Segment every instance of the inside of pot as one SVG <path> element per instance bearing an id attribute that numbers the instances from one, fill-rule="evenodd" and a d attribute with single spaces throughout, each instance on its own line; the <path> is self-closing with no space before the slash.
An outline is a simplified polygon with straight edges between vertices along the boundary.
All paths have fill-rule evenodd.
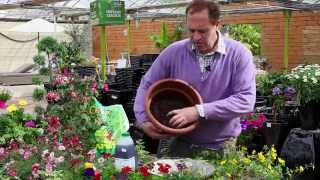
<path id="1" fill-rule="evenodd" d="M 155 119 L 159 121 L 162 124 L 166 126 L 172 128 L 176 128 L 169 124 L 170 116 L 167 116 L 168 113 L 173 110 L 191 106 L 193 105 L 192 101 L 184 94 L 183 93 L 173 89 L 167 89 L 160 92 L 156 93 L 154 97 L 152 98 L 150 106 L 150 110 Z M 186 127 L 181 127 L 184 128 Z"/>

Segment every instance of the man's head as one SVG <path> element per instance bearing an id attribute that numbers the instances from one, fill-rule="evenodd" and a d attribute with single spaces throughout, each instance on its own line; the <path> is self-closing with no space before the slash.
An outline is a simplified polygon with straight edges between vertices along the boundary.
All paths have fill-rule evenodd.
<path id="1" fill-rule="evenodd" d="M 218 27 L 219 23 L 220 11 L 219 6 L 215 2 L 206 0 L 193 0 L 188 6 L 186 10 L 187 27 L 189 31 L 191 39 L 196 47 L 200 52 L 204 54 L 210 52 L 214 47 L 215 43 L 217 39 L 217 34 L 216 34 Z"/>

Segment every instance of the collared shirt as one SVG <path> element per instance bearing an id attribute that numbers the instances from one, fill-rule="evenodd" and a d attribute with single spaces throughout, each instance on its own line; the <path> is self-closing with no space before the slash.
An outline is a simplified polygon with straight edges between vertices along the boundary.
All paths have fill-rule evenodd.
<path id="1" fill-rule="evenodd" d="M 253 63 L 253 57 L 250 51 L 241 43 L 225 37 L 221 36 L 219 41 L 223 41 L 225 53 L 219 53 L 216 57 L 206 78 L 202 81 L 202 73 L 197 58 L 192 49 L 192 43 L 190 39 L 181 40 L 172 44 L 164 50 L 162 52 L 142 79 L 135 99 L 134 110 L 137 121 L 141 123 L 148 121 L 145 109 L 145 97 L 148 89 L 152 84 L 161 79 L 170 78 L 179 79 L 187 82 L 197 90 L 203 99 L 203 107 L 205 116 L 207 120 L 199 122 L 199 126 L 193 131 L 180 137 L 191 143 L 216 149 L 223 144 L 223 142 L 232 137 L 236 137 L 241 133 L 240 116 L 253 110 L 255 99 L 256 88 L 255 79 L 255 67 Z"/>
<path id="2" fill-rule="evenodd" d="M 195 53 L 200 66 L 200 69 L 202 73 L 202 79 L 205 79 L 207 74 L 211 69 L 211 65 L 215 59 L 216 52 L 217 53 L 224 54 L 225 52 L 225 47 L 224 43 L 220 37 L 222 36 L 220 32 L 218 31 L 217 30 L 217 35 L 218 41 L 215 48 L 210 52 L 206 54 L 202 54 L 198 51 L 193 43 L 191 44 L 191 48 L 194 52 Z"/>

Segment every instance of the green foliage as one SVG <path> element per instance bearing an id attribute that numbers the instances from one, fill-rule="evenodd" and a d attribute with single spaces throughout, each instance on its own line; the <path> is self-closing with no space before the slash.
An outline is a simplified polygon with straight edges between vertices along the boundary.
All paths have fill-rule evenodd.
<path id="1" fill-rule="evenodd" d="M 138 160 L 143 162 L 145 163 L 150 162 L 153 158 L 148 151 L 145 150 L 145 146 L 143 140 L 140 139 L 136 141 L 136 146 L 135 144 L 137 154 L 137 158 Z"/>
<path id="2" fill-rule="evenodd" d="M 37 47 L 40 53 L 41 52 L 45 52 L 49 57 L 49 54 L 56 53 L 57 49 L 58 51 L 59 45 L 59 44 L 57 40 L 52 37 L 48 36 L 43 38 L 38 42 Z"/>
<path id="3" fill-rule="evenodd" d="M 80 64 L 84 62 L 85 60 L 85 59 L 82 55 L 80 47 L 75 44 L 71 42 L 62 42 L 61 45 L 61 55 L 63 67 L 65 65 L 67 65 L 67 67 L 71 67 L 71 64 Z"/>
<path id="4" fill-rule="evenodd" d="M 44 66 L 45 64 L 45 57 L 42 55 L 38 54 L 34 56 L 33 59 L 34 64 L 38 65 L 39 66 Z"/>
<path id="5" fill-rule="evenodd" d="M 35 88 L 33 92 L 33 96 L 32 94 L 33 99 L 37 101 L 41 101 L 43 98 L 46 92 L 43 88 Z"/>
<path id="6" fill-rule="evenodd" d="M 154 34 L 155 33 L 151 33 L 149 37 L 154 43 L 156 47 L 162 50 L 163 49 L 170 45 L 172 43 L 176 41 L 181 39 L 182 37 L 183 32 L 184 30 L 180 23 L 176 26 L 172 35 L 169 35 L 168 27 L 167 23 L 163 22 L 162 24 L 161 31 L 159 36 Z"/>
<path id="7" fill-rule="evenodd" d="M 11 98 L 11 94 L 8 90 L 4 89 L 0 91 L 0 100 L 3 101 L 7 101 Z"/>
<path id="8" fill-rule="evenodd" d="M 257 24 L 237 24 L 235 25 L 229 25 L 228 30 L 229 35 L 236 40 L 237 40 L 243 43 L 250 49 L 254 56 L 260 56 L 261 54 L 261 26 Z"/>
<path id="9" fill-rule="evenodd" d="M 275 86 L 280 85 L 288 84 L 289 83 L 287 78 L 286 77 L 286 73 L 284 72 L 272 72 L 270 73 L 257 76 L 257 90 L 264 96 L 268 96 L 272 95 L 272 90 Z"/>
<path id="10" fill-rule="evenodd" d="M 40 85 L 42 82 L 41 78 L 37 77 L 32 77 L 32 83 L 38 85 Z"/>
<path id="11" fill-rule="evenodd" d="M 5 144 L 9 142 L 11 140 L 23 140 L 30 143 L 34 142 L 34 138 L 37 134 L 36 130 L 32 128 L 26 127 L 23 124 L 23 119 L 24 121 L 26 115 L 23 112 L 23 108 L 22 110 L 21 108 L 16 111 L 6 114 L 1 114 L 0 117 L 0 144 Z"/>
<path id="12" fill-rule="evenodd" d="M 49 69 L 44 67 L 39 69 L 39 74 L 42 75 L 49 75 Z"/>

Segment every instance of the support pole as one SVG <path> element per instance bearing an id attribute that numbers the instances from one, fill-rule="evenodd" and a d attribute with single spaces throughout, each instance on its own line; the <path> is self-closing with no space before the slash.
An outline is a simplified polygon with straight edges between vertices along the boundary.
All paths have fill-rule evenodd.
<path id="1" fill-rule="evenodd" d="M 286 10 L 283 11 L 285 19 L 284 34 L 284 57 L 283 61 L 284 67 L 284 71 L 286 72 L 288 71 L 288 67 L 289 51 L 289 30 L 291 14 L 291 11 L 286 9 Z"/>
<path id="2" fill-rule="evenodd" d="M 106 51 L 107 47 L 106 42 L 106 29 L 104 25 L 102 27 L 101 25 L 100 34 L 100 43 L 101 57 L 100 55 L 101 63 L 101 78 L 104 84 L 106 81 L 106 66 L 107 62 L 106 57 Z"/>

